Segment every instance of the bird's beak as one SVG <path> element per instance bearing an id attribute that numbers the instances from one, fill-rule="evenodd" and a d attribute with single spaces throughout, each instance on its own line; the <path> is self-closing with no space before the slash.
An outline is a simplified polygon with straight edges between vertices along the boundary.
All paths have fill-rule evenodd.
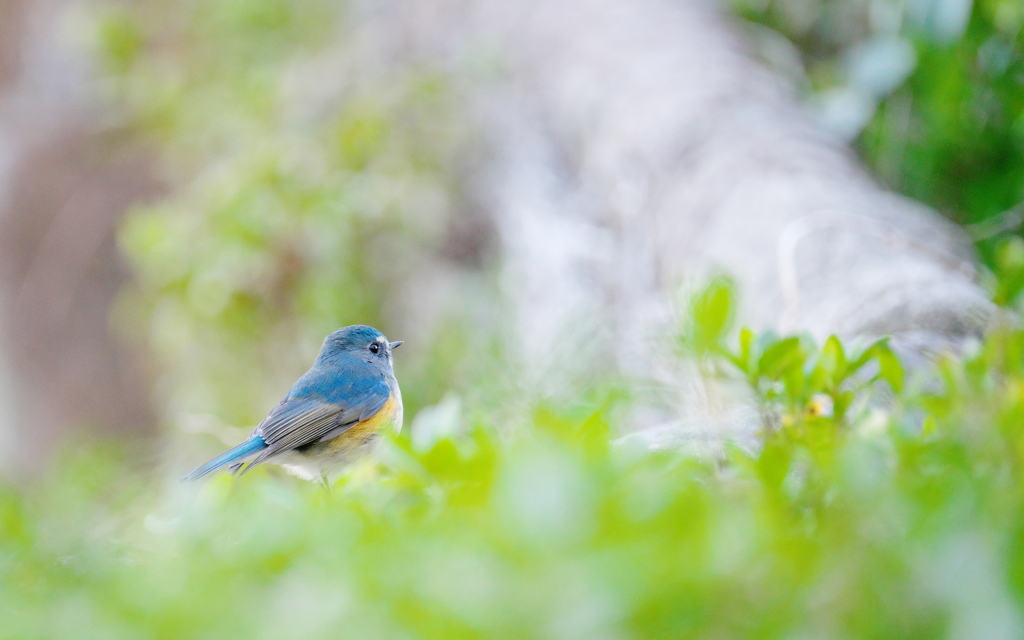
<path id="1" fill-rule="evenodd" d="M 389 345 L 389 350 L 392 350 L 398 347 L 404 343 L 405 342 L 400 340 L 398 341 L 390 342 Z"/>

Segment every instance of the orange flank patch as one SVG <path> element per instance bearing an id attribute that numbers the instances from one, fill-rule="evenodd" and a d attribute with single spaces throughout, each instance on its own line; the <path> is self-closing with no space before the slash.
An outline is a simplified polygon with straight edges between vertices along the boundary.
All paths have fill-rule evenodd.
<path id="1" fill-rule="evenodd" d="M 387 401 L 379 411 L 369 418 L 356 424 L 338 436 L 324 443 L 331 449 L 338 450 L 358 446 L 375 433 L 380 430 L 391 425 L 399 406 L 396 393 L 392 393 Z"/>

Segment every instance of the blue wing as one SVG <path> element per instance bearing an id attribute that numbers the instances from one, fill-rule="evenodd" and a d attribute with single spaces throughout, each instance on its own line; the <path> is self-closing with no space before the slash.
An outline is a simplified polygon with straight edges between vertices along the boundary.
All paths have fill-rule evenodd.
<path id="1" fill-rule="evenodd" d="M 253 432 L 252 436 L 261 438 L 267 445 L 244 471 L 246 471 L 277 453 L 293 449 L 322 440 L 330 439 L 339 435 L 356 424 L 374 415 L 383 407 L 390 395 L 390 389 L 382 379 L 378 384 L 366 385 L 359 394 L 349 398 L 344 404 L 327 402 L 314 398 L 288 398 L 277 406 Z"/>
<path id="2" fill-rule="evenodd" d="M 324 400 L 322 396 L 301 385 L 306 379 L 305 375 L 285 400 L 278 404 L 254 430 L 248 440 L 192 471 L 182 479 L 190 482 L 228 465 L 240 463 L 252 455 L 256 455 L 243 473 L 275 454 L 340 435 L 354 425 L 375 415 L 384 405 L 390 396 L 390 388 L 384 379 L 348 378 L 344 384 L 330 386 L 327 395 L 333 402 Z M 299 398 L 292 394 L 297 388 L 303 395 Z"/>

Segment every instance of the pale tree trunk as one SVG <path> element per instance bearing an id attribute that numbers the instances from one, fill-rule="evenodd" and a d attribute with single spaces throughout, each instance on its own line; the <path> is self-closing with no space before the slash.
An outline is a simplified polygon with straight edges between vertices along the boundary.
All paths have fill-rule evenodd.
<path id="1" fill-rule="evenodd" d="M 736 277 L 743 299 L 744 319 L 754 326 L 848 335 L 926 332 L 955 337 L 980 331 L 993 310 L 974 281 L 973 255 L 969 241 L 956 227 L 921 205 L 883 190 L 866 174 L 853 154 L 838 140 L 815 126 L 778 79 L 752 61 L 715 5 L 701 0 L 634 0 L 630 2 L 596 2 L 585 0 L 528 0 L 514 3 L 439 3 L 440 40 L 464 42 L 463 59 L 478 51 L 497 50 L 502 67 L 492 82 L 477 82 L 478 112 L 497 134 L 498 159 L 487 184 L 498 211 L 549 211 L 536 217 L 550 218 L 544 234 L 517 221 L 502 222 L 513 261 L 524 250 L 515 235 L 547 236 L 556 254 L 595 278 L 575 278 L 571 269 L 559 271 L 560 279 L 575 280 L 580 289 L 601 289 L 620 314 L 662 306 L 682 280 L 718 268 Z M 548 263 L 526 259 L 544 273 L 528 279 L 552 283 Z"/>
<path id="2" fill-rule="evenodd" d="M 494 217 L 504 252 L 508 290 L 515 301 L 519 340 L 539 386 L 550 388 L 572 366 L 588 370 L 610 354 L 628 371 L 666 381 L 657 352 L 668 340 L 681 286 L 720 271 L 736 279 L 741 302 L 741 322 L 754 328 L 850 337 L 889 335 L 911 357 L 982 333 L 995 311 L 975 281 L 972 245 L 960 230 L 924 206 L 884 190 L 869 177 L 849 148 L 814 124 L 783 82 L 748 57 L 733 27 L 714 3 L 697 0 L 633 0 L 622 2 L 584 0 L 436 1 L 409 15 L 407 5 L 384 20 L 406 19 L 405 41 L 418 56 L 451 69 L 477 116 L 481 131 L 489 132 L 493 160 L 476 174 L 479 197 Z M 750 411 L 713 408 L 702 383 L 675 378 L 688 392 L 678 403 L 698 413 L 672 422 L 680 429 L 707 421 L 750 427 Z"/>

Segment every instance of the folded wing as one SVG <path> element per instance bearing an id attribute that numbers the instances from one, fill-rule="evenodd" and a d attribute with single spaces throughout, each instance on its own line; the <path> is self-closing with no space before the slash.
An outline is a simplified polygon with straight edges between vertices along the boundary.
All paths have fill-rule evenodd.
<path id="1" fill-rule="evenodd" d="M 362 393 L 343 404 L 326 402 L 319 399 L 287 399 L 274 408 L 264 421 L 253 430 L 253 435 L 261 437 L 267 445 L 245 470 L 245 472 L 275 454 L 339 435 L 359 422 L 376 414 L 386 402 L 389 396 L 389 390 L 386 384 L 370 386 Z"/>

